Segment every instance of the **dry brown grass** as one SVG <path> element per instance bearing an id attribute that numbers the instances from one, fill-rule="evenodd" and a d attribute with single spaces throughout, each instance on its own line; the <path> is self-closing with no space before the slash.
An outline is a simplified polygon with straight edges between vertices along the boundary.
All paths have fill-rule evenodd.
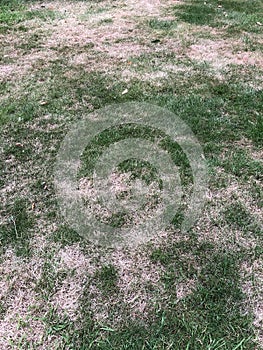
<path id="1" fill-rule="evenodd" d="M 0 347 L 3 349 L 20 349 L 20 345 L 27 341 L 31 344 L 40 343 L 39 349 L 45 349 L 41 347 L 42 339 L 45 335 L 45 325 L 40 317 L 44 315 L 43 310 L 44 304 L 37 296 L 34 290 L 41 276 L 42 267 L 43 263 L 43 259 L 36 257 L 27 262 L 22 259 L 17 257 L 12 250 L 8 250 L 4 256 L 3 262 L 0 267 L 1 285 L 1 292 L 0 299 L 8 310 L 5 314 L 0 323 Z M 51 344 L 51 339 L 45 339 L 45 345 Z"/>
<path id="2" fill-rule="evenodd" d="M 81 298 L 85 285 L 87 278 L 92 275 L 95 271 L 95 267 L 93 266 L 90 258 L 83 254 L 79 246 L 77 245 L 72 245 L 72 246 L 63 248 L 57 252 L 55 259 L 58 259 L 57 271 L 67 271 L 67 277 L 63 280 L 62 285 L 58 288 L 56 292 L 52 297 L 51 303 L 58 312 L 59 314 L 64 315 L 66 314 L 70 319 L 74 321 L 79 316 L 77 311 L 79 307 L 79 299 Z"/>
<path id="3" fill-rule="evenodd" d="M 242 50 L 242 43 L 233 41 L 233 39 L 225 40 L 220 40 L 200 39 L 194 44 L 190 46 L 186 53 L 189 58 L 196 60 L 210 63 L 215 69 L 221 69 L 225 67 L 230 64 L 243 65 L 245 66 L 248 65 L 258 66 L 259 68 L 263 68 L 263 61 L 262 54 L 259 52 L 252 51 L 254 52 L 246 51 Z M 237 46 L 239 49 L 237 52 Z"/>
<path id="4" fill-rule="evenodd" d="M 258 259 L 250 263 L 244 263 L 242 267 L 242 273 L 244 282 L 243 287 L 243 292 L 247 295 L 247 299 L 245 307 L 247 311 L 252 311 L 254 315 L 254 325 L 256 329 L 256 333 L 257 341 L 259 348 L 257 349 L 262 349 L 263 339 L 263 297 L 262 293 L 263 287 L 263 259 Z"/>
<path id="5" fill-rule="evenodd" d="M 150 18 L 161 17 L 164 9 L 170 5 L 180 2 L 155 0 L 126 1 L 118 0 L 92 4 L 84 2 L 43 2 L 45 8 L 60 12 L 62 18 L 57 18 L 52 22 L 43 22 L 37 19 L 23 23 L 29 30 L 25 33 L 11 33 L 0 36 L 3 62 L 0 66 L 0 78 L 15 85 L 13 92 L 14 96 L 19 95 L 23 87 L 23 78 L 33 76 L 40 69 L 50 67 L 53 60 L 62 59 L 68 66 L 81 67 L 87 71 L 101 71 L 110 74 L 117 71 L 126 83 L 135 78 L 152 82 L 157 87 L 165 82 L 170 73 L 191 72 L 192 68 L 174 64 L 160 59 L 158 70 L 154 71 L 149 67 L 143 72 L 138 73 L 136 65 L 131 64 L 130 59 L 157 52 L 167 52 L 199 62 L 208 62 L 215 71 L 221 73 L 228 64 L 263 67 L 262 55 L 258 52 L 245 51 L 243 44 L 238 41 L 220 39 L 215 40 L 192 37 L 191 32 L 200 30 L 187 25 L 178 26 L 171 37 L 164 37 L 159 44 L 151 44 L 156 34 L 143 24 Z M 90 293 L 91 310 L 98 321 L 110 320 L 109 310 L 114 306 L 123 305 L 126 314 L 115 319 L 112 325 L 116 326 L 122 322 L 125 315 L 146 322 L 151 313 L 154 301 L 148 288 L 150 283 L 159 299 L 164 300 L 168 297 L 164 290 L 160 277 L 164 271 L 163 265 L 152 263 L 146 252 L 118 250 L 101 258 L 99 250 L 93 253 L 100 261 L 97 267 L 88 255 L 83 252 L 78 244 L 63 248 L 58 244 L 48 242 L 44 236 L 55 232 L 60 224 L 51 219 L 47 222 L 44 206 L 40 203 L 44 198 L 36 198 L 37 232 L 31 240 L 30 244 L 34 254 L 32 259 L 28 261 L 16 257 L 12 250 L 8 250 L 2 258 L 0 269 L 0 300 L 8 310 L 0 321 L 0 349 L 19 349 L 19 341 L 24 337 L 33 344 L 39 342 L 37 349 L 59 349 L 62 343 L 60 337 L 46 336 L 46 326 L 41 319 L 52 305 L 61 315 L 66 314 L 73 321 L 77 319 L 79 305 L 87 280 L 93 278 L 97 268 L 106 263 L 112 263 L 119 273 L 118 286 L 119 290 L 118 294 L 107 299 L 95 284 L 91 284 Z M 235 177 L 229 177 L 229 183 L 226 189 L 213 191 L 207 194 L 209 203 L 202 219 L 197 225 L 197 230 L 200 234 L 200 239 L 222 244 L 231 249 L 235 249 L 235 242 L 246 248 L 255 246 L 255 241 L 238 230 L 230 230 L 228 236 L 222 235 L 222 227 L 213 226 L 213 220 L 217 221 L 226 203 L 231 204 L 234 198 L 240 200 L 259 223 L 262 218 L 262 209 L 255 205 L 251 198 L 248 187 L 235 181 Z M 35 199 L 30 188 L 35 175 L 41 168 L 39 163 L 27 162 L 27 169 L 12 156 L 5 161 L 6 172 L 10 174 L 1 190 L 1 205 L 13 203 L 18 193 L 33 203 Z M 252 309 L 255 316 L 255 325 L 258 329 L 259 342 L 263 342 L 262 325 L 262 261 L 258 260 L 251 265 L 244 263 L 244 290 L 248 297 L 247 310 Z M 41 276 L 44 256 L 47 250 L 51 250 L 56 267 L 56 272 L 67 271 L 66 276 L 46 306 L 34 289 Z M 182 299 L 195 289 L 195 281 L 190 279 L 175 287 L 178 300 Z M 27 128 L 39 131 L 52 131 L 60 127 L 61 119 L 44 127 L 40 117 Z M 30 36 L 39 31 L 41 25 L 41 45 L 26 51 L 19 47 L 27 42 Z M 245 141 L 239 146 L 246 148 L 253 159 L 262 160 L 263 154 Z M 90 198 L 94 195 L 84 181 L 80 186 L 81 191 Z M 115 193 L 126 189 L 118 177 L 114 181 Z M 39 154 L 46 148 L 39 140 L 35 140 L 33 146 Z M 5 145 L 15 143 L 12 139 L 4 140 Z M 105 7 L 105 11 L 98 12 L 99 7 Z M 10 338 L 14 341 L 14 346 L 9 345 Z M 40 5 L 34 5 L 31 9 L 38 9 Z M 6 222 L 7 218 L 3 216 L 1 221 Z M 260 78 L 256 87 L 260 87 Z M 190 41 L 186 46 L 183 41 Z M 174 240 L 183 238 L 179 235 Z M 221 33 L 214 32 L 215 37 Z M 254 276 L 253 283 L 250 276 Z"/>

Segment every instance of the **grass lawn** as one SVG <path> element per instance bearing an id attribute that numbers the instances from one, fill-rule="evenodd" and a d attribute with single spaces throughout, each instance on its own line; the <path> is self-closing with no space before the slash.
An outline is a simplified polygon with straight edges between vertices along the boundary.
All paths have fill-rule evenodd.
<path id="1" fill-rule="evenodd" d="M 44 1 L 0 0 L 0 196 L 0 349 L 133 350 L 258 350 L 263 349 L 263 223 L 263 5 L 262 0 L 148 0 Z M 136 247 L 126 246 L 114 249 L 86 241 L 60 215 L 54 183 L 54 168 L 60 145 L 72 125 L 97 110 L 110 104 L 130 101 L 143 102 L 165 108 L 180 117 L 192 130 L 203 149 L 207 165 L 209 180 L 204 211 L 187 234 L 182 232 L 176 218 L 169 228 L 160 232 L 159 237 Z M 151 141 L 161 136 L 141 127 L 136 129 L 129 125 L 126 130 L 109 129 L 88 145 L 83 154 L 80 178 L 88 177 L 101 153 L 111 144 L 127 136 L 144 137 Z M 128 173 L 149 183 L 156 177 L 155 171 L 147 162 L 139 164 L 130 159 L 119 166 L 120 182 Z M 193 180 L 188 161 L 169 140 L 162 139 L 163 144 L 172 151 L 178 167 L 183 163 L 180 174 L 186 193 Z M 118 217 L 111 225 L 122 225 L 124 217 Z"/>

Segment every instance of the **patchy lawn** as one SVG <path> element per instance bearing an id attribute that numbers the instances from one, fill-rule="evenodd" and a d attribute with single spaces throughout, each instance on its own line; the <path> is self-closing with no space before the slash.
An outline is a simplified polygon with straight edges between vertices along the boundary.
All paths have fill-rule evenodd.
<path id="1" fill-rule="evenodd" d="M 189 349 L 212 350 L 263 349 L 263 261 L 262 257 L 263 139 L 263 5 L 261 0 L 206 0 L 166 1 L 162 0 L 48 1 L 1 0 L 0 5 L 0 125 L 1 129 L 0 162 L 0 349 Z M 137 247 L 113 249 L 86 242 L 60 217 L 53 181 L 53 169 L 60 144 L 71 125 L 91 112 L 112 103 L 120 103 L 129 101 L 146 102 L 167 108 L 190 126 L 203 148 L 209 171 L 209 184 L 205 209 L 188 234 L 182 234 L 176 224 L 161 232 L 159 238 Z M 127 190 L 127 172 L 132 170 L 132 164 L 125 164 L 113 178 L 116 191 Z M 98 153 L 93 151 L 102 147 L 103 140 L 91 145 L 89 163 L 95 162 Z M 82 177 L 79 188 L 89 197 L 93 196 L 86 179 Z M 109 134 L 107 143 L 114 140 L 114 134 Z"/>

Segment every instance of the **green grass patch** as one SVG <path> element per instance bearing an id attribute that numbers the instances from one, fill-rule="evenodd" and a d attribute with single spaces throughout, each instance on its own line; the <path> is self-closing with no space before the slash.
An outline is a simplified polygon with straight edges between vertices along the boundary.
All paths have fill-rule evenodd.
<path id="1" fill-rule="evenodd" d="M 68 272 L 63 270 L 56 271 L 56 267 L 55 263 L 53 260 L 52 252 L 47 252 L 45 258 L 46 258 L 43 266 L 41 272 L 41 276 L 36 285 L 34 289 L 46 302 L 54 295 L 61 286 L 63 282 L 68 274 Z"/>
<path id="2" fill-rule="evenodd" d="M 163 20 L 154 18 L 150 20 L 149 19 L 148 24 L 151 29 L 158 30 L 162 30 L 166 31 L 171 29 L 176 26 L 176 22 L 172 20 Z"/>
<path id="3" fill-rule="evenodd" d="M 95 280 L 97 280 L 98 284 L 98 285 L 105 295 L 106 295 L 117 292 L 118 290 L 117 282 L 118 280 L 118 274 L 116 268 L 112 265 L 106 265 L 97 270 L 97 271 L 94 276 Z"/>
<path id="4" fill-rule="evenodd" d="M 157 142 L 160 147 L 165 150 L 168 151 L 171 156 L 174 163 L 181 166 L 182 181 L 184 185 L 188 184 L 192 182 L 192 176 L 189 163 L 180 146 L 169 137 L 162 132 L 161 131 L 135 124 L 126 124 L 119 126 L 110 128 L 101 133 L 90 142 L 85 149 L 82 155 L 82 165 L 79 171 L 79 177 L 86 176 L 90 176 L 94 168 L 96 162 L 99 157 L 105 150 L 108 146 L 114 142 L 117 142 L 128 137 L 133 138 L 140 138 L 152 141 L 153 142 Z M 132 160 L 121 165 L 120 166 L 120 170 L 127 172 L 133 170 L 133 174 L 134 178 L 140 178 L 143 180 L 152 182 L 156 178 L 153 173 L 154 169 L 148 170 L 151 172 L 143 176 L 143 164 L 138 164 Z"/>
<path id="5" fill-rule="evenodd" d="M 7 223 L 0 226 L 0 233 L 1 253 L 2 255 L 9 246 L 13 247 L 17 256 L 29 257 L 31 254 L 30 246 L 31 230 L 33 226 L 34 222 L 32 214 L 29 212 L 30 204 L 25 199 L 21 198 L 17 198 L 13 204 L 8 206 L 4 211 L 4 213 L 7 219 Z"/>
<path id="6" fill-rule="evenodd" d="M 167 329 L 176 329 L 177 340 L 173 342 L 178 348 L 217 349 L 216 344 L 224 349 L 232 349 L 243 341 L 244 349 L 253 349 L 253 345 L 249 340 L 249 330 L 250 318 L 242 315 L 241 307 L 244 296 L 241 289 L 238 275 L 236 271 L 242 255 L 235 255 L 222 252 L 217 252 L 210 243 L 198 245 L 192 240 L 179 242 L 174 244 L 169 248 L 155 250 L 152 254 L 152 260 L 160 262 L 167 267 L 167 271 L 164 276 L 164 281 L 167 289 L 170 295 L 176 294 L 177 284 L 188 279 L 196 278 L 197 282 L 193 292 L 188 295 L 180 302 L 175 304 L 171 303 L 171 310 L 163 310 L 163 316 L 167 324 Z M 190 253 L 193 258 L 188 258 Z M 204 328 L 206 332 L 202 333 Z M 200 342 L 196 342 L 198 338 Z"/>
<path id="7" fill-rule="evenodd" d="M 82 241 L 82 239 L 74 230 L 69 227 L 65 225 L 57 229 L 50 237 L 52 241 L 56 243 L 60 243 L 62 246 L 63 247 Z"/>
<path id="8" fill-rule="evenodd" d="M 191 1 L 191 0 L 180 5 L 176 5 L 174 8 L 176 17 L 182 21 L 201 26 L 207 25 L 213 27 L 222 27 L 230 34 L 237 34 L 243 31 L 248 31 L 256 33 L 262 33 L 262 28 L 257 22 L 261 23 L 263 10 L 263 6 L 261 0 L 245 1 L 232 0 L 222 1 L 219 2 L 214 0 L 205 2 L 200 0 Z"/>
<path id="9" fill-rule="evenodd" d="M 6 33 L 7 31 L 19 29 L 23 31 L 27 29 L 20 24 L 25 21 L 37 18 L 43 21 L 53 20 L 60 15 L 55 11 L 43 8 L 36 10 L 28 10 L 27 5 L 28 5 L 26 1 L 13 0 L 11 1 L 1 1 L 0 8 L 0 33 Z M 20 26 L 15 26 L 18 25 Z"/>
<path id="10" fill-rule="evenodd" d="M 259 225 L 255 222 L 255 220 L 249 212 L 242 204 L 237 202 L 228 206 L 224 211 L 224 216 L 226 221 L 231 227 L 239 229 L 245 232 L 255 232 L 253 233 L 258 234 L 260 233 L 260 229 Z"/>
<path id="11" fill-rule="evenodd" d="M 259 180 L 262 178 L 263 171 L 263 167 L 262 162 L 253 160 L 249 158 L 246 151 L 238 149 L 235 150 L 231 150 L 226 156 L 226 159 L 222 161 L 221 165 L 224 167 L 227 172 L 231 172 L 233 174 L 238 177 L 242 177 L 244 180 L 248 180 L 249 176 Z"/>

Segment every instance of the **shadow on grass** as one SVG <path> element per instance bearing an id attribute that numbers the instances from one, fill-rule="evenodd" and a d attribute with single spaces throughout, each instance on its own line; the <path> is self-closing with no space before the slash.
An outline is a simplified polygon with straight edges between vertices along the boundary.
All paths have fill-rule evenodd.
<path id="1" fill-rule="evenodd" d="M 201 0 L 186 1 L 184 4 L 178 5 L 174 8 L 177 18 L 185 22 L 197 25 L 204 25 L 206 26 L 226 28 L 229 33 L 239 33 L 237 32 L 248 30 L 252 32 L 262 32 L 262 29 L 256 24 L 262 19 L 263 7 L 262 2 L 258 0 L 247 1 L 243 0 L 240 1 L 228 0 L 215 1 L 215 0 L 205 2 Z"/>

